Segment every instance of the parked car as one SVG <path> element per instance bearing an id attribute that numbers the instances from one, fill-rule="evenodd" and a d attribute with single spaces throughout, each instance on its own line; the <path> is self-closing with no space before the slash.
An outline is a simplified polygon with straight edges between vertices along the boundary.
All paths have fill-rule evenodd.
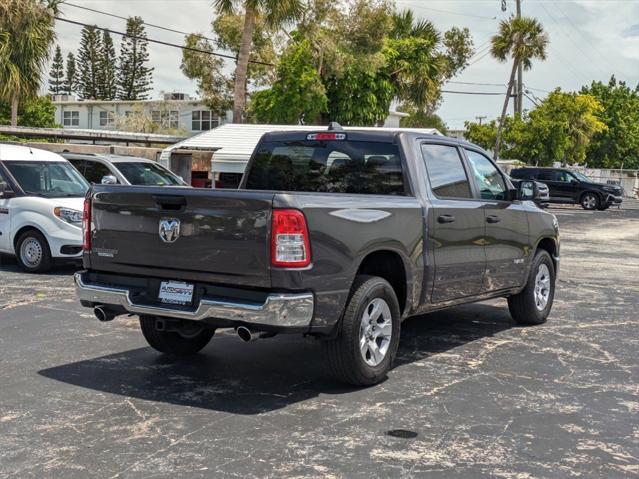
<path id="1" fill-rule="evenodd" d="M 159 186 L 186 186 L 184 180 L 155 161 L 137 157 L 108 154 L 91 154 L 63 153 L 62 156 L 72 163 L 81 174 L 92 184 L 113 184 Z"/>
<path id="2" fill-rule="evenodd" d="M 21 268 L 28 272 L 41 273 L 49 270 L 55 260 L 80 260 L 82 245 L 82 214 L 84 198 L 89 185 L 73 166 L 62 157 L 54 153 L 22 146 L 0 145 L 0 252 L 15 255 Z"/>
<path id="3" fill-rule="evenodd" d="M 535 194 L 535 198 L 534 202 L 539 206 L 543 208 L 547 208 L 550 200 L 549 193 L 549 189 L 547 185 L 541 182 L 534 181 Z M 514 188 L 519 188 L 521 181 L 527 181 L 513 178 L 509 175 L 510 182 L 516 187 Z"/>
<path id="4" fill-rule="evenodd" d="M 338 379 L 358 386 L 379 383 L 390 369 L 398 348 L 401 319 L 442 308 L 497 297 L 507 297 L 512 318 L 520 324 L 542 324 L 551 312 L 559 263 L 559 235 L 556 217 L 534 205 L 534 182 L 522 181 L 518 191 L 481 148 L 460 140 L 405 131 L 344 131 L 334 124 L 329 131 L 294 131 L 266 133 L 256 147 L 238 190 L 183 189 L 178 193 L 160 188 L 95 185 L 85 203 L 84 270 L 74 276 L 81 305 L 92 308 L 99 320 L 108 321 L 121 314 L 138 314 L 144 338 L 158 351 L 179 356 L 197 353 L 208 343 L 217 328 L 234 328 L 244 341 L 280 333 L 296 333 L 321 339 L 330 370 Z"/>
<path id="5" fill-rule="evenodd" d="M 580 204 L 585 210 L 604 210 L 615 204 L 621 204 L 623 200 L 623 190 L 622 186 L 599 183 L 578 172 L 560 168 L 525 167 L 511 170 L 511 176 L 516 179 L 537 180 L 548 185 L 550 196 L 549 202 L 555 203 Z"/>

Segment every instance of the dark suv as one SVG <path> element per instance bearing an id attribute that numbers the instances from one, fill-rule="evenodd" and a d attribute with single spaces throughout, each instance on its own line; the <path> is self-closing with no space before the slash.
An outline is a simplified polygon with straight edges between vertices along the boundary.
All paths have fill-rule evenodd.
<path id="1" fill-rule="evenodd" d="M 623 199 L 623 188 L 617 185 L 598 183 L 578 172 L 559 168 L 546 168 L 531 167 L 511 170 L 511 177 L 517 179 L 535 180 L 545 183 L 549 189 L 549 202 L 556 203 L 580 204 L 585 210 L 604 210 L 615 204 L 621 204 Z"/>

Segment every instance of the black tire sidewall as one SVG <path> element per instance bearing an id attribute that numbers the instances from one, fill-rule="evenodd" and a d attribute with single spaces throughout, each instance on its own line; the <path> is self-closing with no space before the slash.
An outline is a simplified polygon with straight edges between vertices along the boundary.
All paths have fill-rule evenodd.
<path id="1" fill-rule="evenodd" d="M 378 382 L 390 369 L 393 363 L 398 349 L 400 334 L 400 314 L 398 300 L 390 284 L 380 277 L 372 277 L 364 282 L 354 293 L 349 302 L 342 326 L 342 333 L 345 339 L 351 342 L 352 360 L 357 370 L 358 376 L 366 378 L 367 382 Z M 365 309 L 374 298 L 380 298 L 387 302 L 391 312 L 392 322 L 392 332 L 391 343 L 385 357 L 379 365 L 373 366 L 367 364 L 361 354 L 359 346 L 359 333 L 361 319 Z M 356 301 L 358 305 L 352 305 L 351 301 Z"/>
<path id="2" fill-rule="evenodd" d="M 51 269 L 52 263 L 52 259 L 49 245 L 43 234 L 36 230 L 30 230 L 21 234 L 16 242 L 15 254 L 18 264 L 24 271 L 32 273 L 43 273 Z M 40 243 L 42 251 L 42 257 L 38 267 L 32 267 L 24 263 L 21 258 L 21 251 L 22 245 L 28 238 L 32 238 L 36 240 Z"/>
<path id="3" fill-rule="evenodd" d="M 179 333 L 175 332 L 160 331 L 155 328 L 155 317 L 141 316 L 139 320 L 143 335 L 150 346 L 160 352 L 175 356 L 187 356 L 195 354 L 205 347 L 213 337 L 215 330 L 211 328 L 203 328 L 200 333 L 192 337 L 183 337 Z"/>

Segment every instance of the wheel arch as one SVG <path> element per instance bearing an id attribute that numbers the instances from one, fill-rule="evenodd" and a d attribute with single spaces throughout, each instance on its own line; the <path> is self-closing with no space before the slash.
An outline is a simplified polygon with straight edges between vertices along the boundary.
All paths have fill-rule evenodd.
<path id="1" fill-rule="evenodd" d="M 555 270 L 557 270 L 557 260 L 559 253 L 559 247 L 555 238 L 549 237 L 544 237 L 539 239 L 537 243 L 535 248 L 535 252 L 538 250 L 544 250 L 548 252 L 552 259 Z"/>
<path id="2" fill-rule="evenodd" d="M 49 246 L 46 234 L 42 230 L 36 226 L 29 224 L 27 224 L 20 227 L 14 234 L 12 240 L 12 244 L 15 250 L 17 246 L 17 243 L 20 237 L 26 232 L 32 230 L 37 232 L 41 234 L 47 242 L 47 246 Z"/>
<path id="3" fill-rule="evenodd" d="M 408 293 L 409 293 L 407 270 L 407 266 L 403 257 L 399 252 L 391 249 L 379 249 L 368 253 L 363 257 L 357 270 L 356 276 L 363 274 L 378 276 L 389 282 L 396 294 L 400 308 L 400 313 L 403 314 L 409 305 Z"/>

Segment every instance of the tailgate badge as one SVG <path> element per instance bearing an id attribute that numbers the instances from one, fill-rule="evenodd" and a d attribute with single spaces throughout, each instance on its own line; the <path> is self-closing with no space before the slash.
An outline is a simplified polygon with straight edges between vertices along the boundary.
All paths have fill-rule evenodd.
<path id="1" fill-rule="evenodd" d="M 166 243 L 172 243 L 176 241 L 180 236 L 180 228 L 181 224 L 179 219 L 173 218 L 162 218 L 159 223 L 159 235 L 162 241 Z"/>

